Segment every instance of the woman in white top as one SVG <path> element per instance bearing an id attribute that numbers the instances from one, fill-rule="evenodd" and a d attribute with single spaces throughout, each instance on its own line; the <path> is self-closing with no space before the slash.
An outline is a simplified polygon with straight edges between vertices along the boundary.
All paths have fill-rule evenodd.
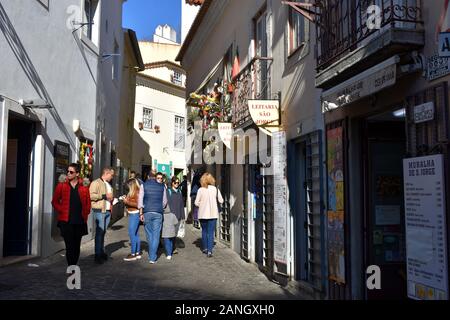
<path id="1" fill-rule="evenodd" d="M 199 208 L 198 213 L 198 217 L 200 221 L 202 230 L 202 250 L 208 257 L 212 257 L 212 252 L 214 244 L 214 238 L 216 223 L 219 216 L 218 201 L 221 205 L 224 201 L 220 192 L 215 186 L 215 178 L 209 173 L 204 173 L 200 181 L 201 187 L 198 191 L 195 201 L 195 205 Z"/>

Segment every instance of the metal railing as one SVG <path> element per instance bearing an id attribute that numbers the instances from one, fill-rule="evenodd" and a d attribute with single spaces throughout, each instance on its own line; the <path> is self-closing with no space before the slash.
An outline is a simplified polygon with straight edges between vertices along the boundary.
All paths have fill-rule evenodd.
<path id="1" fill-rule="evenodd" d="M 269 99 L 271 94 L 271 69 L 273 58 L 263 57 L 255 57 L 239 72 L 233 80 L 233 84 L 234 90 L 232 96 L 232 122 L 234 127 L 237 127 L 250 120 L 250 115 L 248 107 L 248 100 L 253 99 Z"/>
<path id="2" fill-rule="evenodd" d="M 315 4 L 317 13 L 316 17 L 317 53 L 317 70 L 323 70 L 350 52 L 362 45 L 362 42 L 377 31 L 392 28 L 417 29 L 419 25 L 423 24 L 421 13 L 420 0 L 316 0 Z M 379 19 L 380 24 L 374 27 L 375 17 L 376 11 L 368 10 L 371 5 L 375 5 L 380 10 Z"/>

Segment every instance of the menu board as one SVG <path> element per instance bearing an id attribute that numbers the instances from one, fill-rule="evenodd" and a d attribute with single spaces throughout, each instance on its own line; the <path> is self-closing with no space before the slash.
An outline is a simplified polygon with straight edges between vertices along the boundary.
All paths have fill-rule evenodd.
<path id="1" fill-rule="evenodd" d="M 272 142 L 273 143 L 272 150 L 274 181 L 274 261 L 284 264 L 287 264 L 287 192 L 286 167 L 286 133 L 283 131 L 273 133 Z"/>
<path id="2" fill-rule="evenodd" d="M 448 300 L 447 248 L 446 244 L 445 191 L 443 165 L 443 154 L 423 157 L 404 159 L 403 164 L 404 176 L 405 210 L 407 260 L 408 296 L 413 299 L 424 300 Z"/>
<path id="3" fill-rule="evenodd" d="M 54 149 L 54 153 L 55 173 L 54 179 L 55 187 L 58 182 L 61 175 L 65 175 L 67 172 L 68 165 L 70 164 L 70 148 L 69 144 L 59 141 L 55 141 Z"/>

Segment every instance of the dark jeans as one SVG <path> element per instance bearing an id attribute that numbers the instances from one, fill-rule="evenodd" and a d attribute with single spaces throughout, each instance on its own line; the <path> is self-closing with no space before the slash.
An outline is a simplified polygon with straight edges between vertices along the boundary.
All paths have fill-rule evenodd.
<path id="1" fill-rule="evenodd" d="M 71 224 L 65 223 L 60 223 L 59 226 L 61 230 L 61 235 L 63 236 L 66 248 L 66 259 L 69 266 L 73 265 L 77 265 L 80 256 L 80 252 L 81 240 L 85 233 L 86 225 Z"/>
<path id="2" fill-rule="evenodd" d="M 202 250 L 207 250 L 208 253 L 212 253 L 214 245 L 214 239 L 216 223 L 217 219 L 200 219 L 200 221 L 202 229 Z"/>

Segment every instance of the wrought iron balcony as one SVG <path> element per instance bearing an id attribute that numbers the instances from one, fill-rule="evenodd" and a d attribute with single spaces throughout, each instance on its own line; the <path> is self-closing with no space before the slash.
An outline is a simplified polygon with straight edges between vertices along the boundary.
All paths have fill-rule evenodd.
<path id="1" fill-rule="evenodd" d="M 390 28 L 414 30 L 419 28 L 423 23 L 421 13 L 420 0 L 316 0 L 316 9 L 318 12 L 316 19 L 317 37 L 317 67 L 318 71 L 323 70 L 346 55 L 350 52 L 366 44 L 370 41 L 369 37 L 377 32 L 382 32 Z M 377 5 L 380 10 L 379 19 L 381 25 L 374 27 L 375 20 L 370 17 L 375 11 L 368 13 L 368 8 L 373 5 Z"/>
<path id="2" fill-rule="evenodd" d="M 260 99 L 262 100 L 271 98 L 271 69 L 273 58 L 263 57 L 255 57 L 241 70 L 233 80 L 232 109 L 232 123 L 235 128 L 241 126 L 252 119 L 251 118 L 248 107 L 248 100 L 253 99 Z"/>

